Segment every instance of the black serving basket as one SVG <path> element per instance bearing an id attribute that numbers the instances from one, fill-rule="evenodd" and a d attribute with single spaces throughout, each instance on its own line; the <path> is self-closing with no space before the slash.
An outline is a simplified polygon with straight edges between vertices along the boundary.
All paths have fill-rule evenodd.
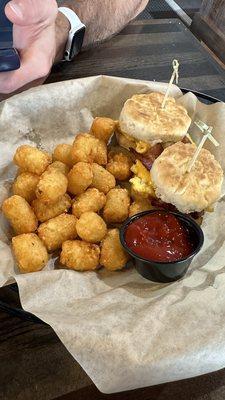
<path id="1" fill-rule="evenodd" d="M 43 324 L 47 325 L 44 322 L 32 314 L 25 311 L 23 309 L 13 305 L 14 304 L 7 303 L 1 299 L 1 295 L 0 297 L 0 311 L 6 312 L 10 315 L 35 323 Z M 218 99 L 200 92 L 195 91 L 184 88 L 180 88 L 181 90 L 184 94 L 190 92 L 191 92 L 196 95 L 196 97 L 204 103 L 207 104 L 212 104 L 217 102 L 221 102 L 222 101 Z M 7 287 L 8 290 L 12 291 L 14 298 L 16 294 L 17 298 L 19 293 L 17 284 L 12 284 Z"/>

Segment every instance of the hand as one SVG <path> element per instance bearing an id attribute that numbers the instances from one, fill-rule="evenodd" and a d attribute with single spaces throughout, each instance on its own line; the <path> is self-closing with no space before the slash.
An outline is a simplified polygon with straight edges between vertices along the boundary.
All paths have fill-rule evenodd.
<path id="1" fill-rule="evenodd" d="M 33 84 L 42 83 L 49 73 L 56 56 L 58 49 L 56 26 L 56 20 L 58 12 L 57 8 L 57 4 L 55 0 L 11 0 L 6 6 L 5 11 L 8 18 L 13 24 L 13 37 L 14 47 L 19 51 L 21 62 L 21 68 L 15 71 L 0 73 L 0 92 L 5 94 L 13 92 L 30 83 Z"/>

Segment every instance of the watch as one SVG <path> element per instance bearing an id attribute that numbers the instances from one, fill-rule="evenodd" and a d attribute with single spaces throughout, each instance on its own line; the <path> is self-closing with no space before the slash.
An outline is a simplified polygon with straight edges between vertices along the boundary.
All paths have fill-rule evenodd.
<path id="1" fill-rule="evenodd" d="M 13 44 L 12 25 L 5 15 L 5 7 L 9 0 L 0 0 L 0 72 L 12 71 L 18 69 L 20 66 L 20 59 L 17 50 L 13 48 Z"/>
<path id="2" fill-rule="evenodd" d="M 83 42 L 86 28 L 74 11 L 69 8 L 65 7 L 60 7 L 59 6 L 58 11 L 62 13 L 66 16 L 70 23 L 71 28 L 69 32 L 68 39 L 64 53 L 64 59 L 61 61 L 71 61 L 80 51 L 82 47 Z"/>

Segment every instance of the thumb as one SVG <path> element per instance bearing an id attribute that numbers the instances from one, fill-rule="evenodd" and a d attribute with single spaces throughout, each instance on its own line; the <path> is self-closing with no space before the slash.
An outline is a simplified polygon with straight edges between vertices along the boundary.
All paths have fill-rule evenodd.
<path id="1" fill-rule="evenodd" d="M 45 24 L 50 24 L 56 19 L 57 13 L 57 4 L 55 0 L 12 0 L 7 3 L 5 8 L 5 12 L 7 17 L 12 23 L 17 25 L 26 26 L 40 23 Z"/>

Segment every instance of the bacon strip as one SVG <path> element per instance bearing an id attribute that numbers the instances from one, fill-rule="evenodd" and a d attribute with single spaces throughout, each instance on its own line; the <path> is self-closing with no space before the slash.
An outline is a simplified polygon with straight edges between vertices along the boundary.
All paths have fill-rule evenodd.
<path id="1" fill-rule="evenodd" d="M 178 211 L 175 206 L 169 203 L 163 202 L 161 199 L 157 198 L 153 198 L 151 197 L 150 199 L 152 206 L 159 208 L 160 208 L 170 211 L 174 211 L 174 212 Z"/>
<path id="2" fill-rule="evenodd" d="M 160 142 L 150 148 L 148 151 L 143 154 L 137 153 L 135 150 L 131 149 L 130 150 L 135 156 L 135 158 L 139 159 L 146 168 L 150 171 L 152 167 L 152 165 L 155 160 L 163 151 L 163 147 Z"/>
<path id="3" fill-rule="evenodd" d="M 152 206 L 166 210 L 175 212 L 179 212 L 175 206 L 171 204 L 163 202 L 162 200 L 157 198 L 152 198 L 152 197 L 148 199 L 151 201 Z M 186 214 L 186 215 L 190 216 L 194 219 L 196 220 L 203 216 L 204 215 L 204 211 L 200 212 L 194 212 Z"/>

